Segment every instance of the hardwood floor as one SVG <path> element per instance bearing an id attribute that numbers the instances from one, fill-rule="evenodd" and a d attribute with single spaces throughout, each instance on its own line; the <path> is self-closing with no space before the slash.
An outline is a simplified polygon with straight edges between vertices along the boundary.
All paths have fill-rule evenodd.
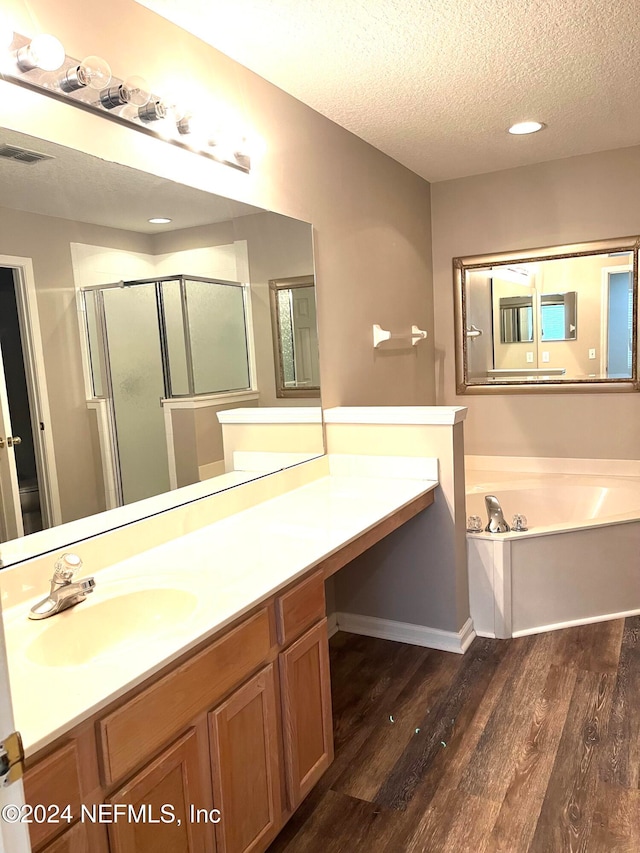
<path id="1" fill-rule="evenodd" d="M 464 656 L 341 633 L 330 641 L 336 760 L 269 849 L 269 853 L 454 853 L 636 853 L 640 850 L 640 616 L 512 640 L 477 639 Z"/>

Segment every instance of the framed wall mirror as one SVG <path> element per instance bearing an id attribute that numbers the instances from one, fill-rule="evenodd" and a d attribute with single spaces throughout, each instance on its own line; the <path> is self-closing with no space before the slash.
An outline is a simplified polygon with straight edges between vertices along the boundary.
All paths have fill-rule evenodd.
<path id="1" fill-rule="evenodd" d="M 540 391 L 638 391 L 638 253 L 640 237 L 628 237 L 582 244 L 453 259 L 456 318 L 456 367 L 457 393 L 494 393 Z"/>
<path id="2" fill-rule="evenodd" d="M 269 281 L 272 328 L 273 332 L 276 391 L 278 398 L 314 396 L 320 397 L 319 358 L 316 313 L 315 282 L 314 275 L 279 279 Z"/>
<path id="3" fill-rule="evenodd" d="M 303 406 L 317 408 L 317 432 L 308 458 L 323 452 L 315 315 L 315 280 L 311 224 L 186 186 L 7 129 L 0 129 L 0 178 L 4 196 L 0 212 L 0 344 L 5 361 L 0 366 L 0 559 L 7 565 L 198 498 L 265 474 L 265 469 L 228 472 L 217 413 L 228 409 Z M 269 282 L 275 279 L 311 282 L 307 334 L 316 351 L 313 382 L 306 387 L 300 382 L 295 400 L 282 399 L 277 388 Z M 63 524 L 60 541 L 52 547 L 49 528 Z M 283 451 L 271 470 L 291 464 Z"/>

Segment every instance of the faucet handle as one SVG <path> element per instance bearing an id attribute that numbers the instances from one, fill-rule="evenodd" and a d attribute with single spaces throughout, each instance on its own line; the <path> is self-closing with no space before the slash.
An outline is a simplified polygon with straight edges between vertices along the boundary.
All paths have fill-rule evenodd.
<path id="1" fill-rule="evenodd" d="M 70 583 L 83 565 L 81 558 L 77 555 L 72 553 L 65 553 L 54 563 L 54 575 L 51 581 L 58 584 L 65 583 Z"/>

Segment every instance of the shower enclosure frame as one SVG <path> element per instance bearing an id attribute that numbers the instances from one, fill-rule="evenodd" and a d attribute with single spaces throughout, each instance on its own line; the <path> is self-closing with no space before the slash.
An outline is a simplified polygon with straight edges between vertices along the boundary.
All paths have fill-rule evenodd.
<path id="1" fill-rule="evenodd" d="M 165 399 L 187 400 L 229 393 L 229 391 L 209 392 L 196 392 L 193 368 L 193 355 L 189 331 L 189 309 L 186 291 L 186 281 L 235 287 L 241 289 L 248 374 L 248 388 L 229 389 L 240 393 L 256 391 L 256 369 L 253 339 L 253 329 L 249 283 L 185 274 L 170 275 L 84 286 L 79 289 L 82 306 L 88 374 L 93 400 L 105 399 L 107 406 L 111 451 L 111 465 L 118 506 L 124 506 L 124 496 L 114 401 L 113 380 L 110 363 L 106 316 L 102 291 L 146 285 L 155 285 L 160 353 L 164 384 L 164 394 L 160 401 L 161 405 Z M 162 293 L 162 284 L 179 280 L 183 336 L 188 386 L 188 393 L 178 394 L 173 392 L 164 300 Z M 86 295 L 89 291 L 95 294 L 95 313 L 99 333 L 97 354 L 104 385 L 102 394 L 96 394 L 94 362 L 91 352 L 91 337 L 89 329 Z"/>

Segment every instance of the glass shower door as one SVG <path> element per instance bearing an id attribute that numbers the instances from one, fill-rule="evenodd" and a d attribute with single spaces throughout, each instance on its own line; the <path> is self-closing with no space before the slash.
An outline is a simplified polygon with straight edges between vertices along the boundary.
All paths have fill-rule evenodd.
<path id="1" fill-rule="evenodd" d="M 163 366 L 155 282 L 131 287 L 105 289 L 102 293 L 110 378 L 122 493 L 122 502 L 126 504 L 168 491 L 170 487 L 165 426 L 161 400 L 165 394 Z"/>

